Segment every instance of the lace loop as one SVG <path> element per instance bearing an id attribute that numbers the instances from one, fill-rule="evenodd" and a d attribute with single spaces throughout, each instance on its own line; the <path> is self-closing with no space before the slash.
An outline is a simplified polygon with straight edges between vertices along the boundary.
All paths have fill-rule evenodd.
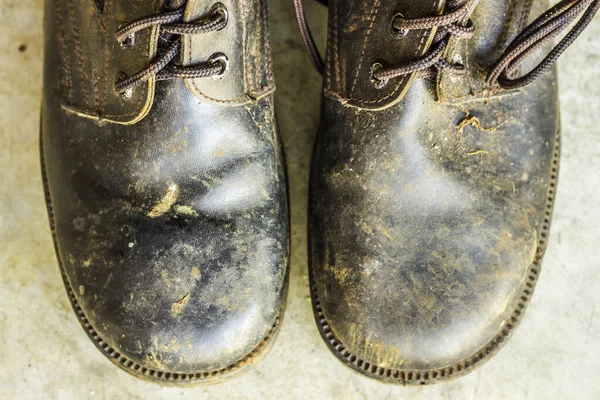
<path id="1" fill-rule="evenodd" d="M 508 47 L 489 73 L 486 82 L 489 88 L 497 84 L 504 89 L 516 89 L 530 84 L 555 63 L 558 58 L 577 38 L 592 20 L 600 7 L 600 0 L 563 0 L 539 17 L 522 32 Z M 575 25 L 565 36 L 546 56 L 539 64 L 526 74 L 518 78 L 510 78 L 523 62 L 537 50 L 549 42 L 567 28 L 581 13 L 584 13 Z"/>
<path id="2" fill-rule="evenodd" d="M 138 32 L 151 27 L 160 27 L 161 35 L 159 39 L 165 43 L 158 52 L 158 56 L 153 60 L 147 68 L 131 76 L 120 79 L 115 85 L 118 93 L 125 93 L 138 84 L 145 82 L 154 77 L 159 80 L 178 78 L 192 79 L 210 77 L 221 77 L 228 71 L 228 62 L 227 57 L 218 53 L 219 57 L 214 56 L 205 62 L 185 67 L 174 63 L 175 58 L 180 54 L 181 44 L 181 35 L 196 35 L 221 30 L 227 25 L 228 19 L 227 10 L 223 4 L 218 3 L 213 6 L 208 15 L 194 22 L 182 22 L 185 10 L 185 1 L 177 9 L 157 15 L 148 16 L 127 24 L 118 29 L 115 35 L 116 40 L 123 44 Z"/>
<path id="3" fill-rule="evenodd" d="M 318 72 L 322 75 L 324 74 L 324 64 L 323 59 L 317 47 L 307 22 L 302 1 L 304 0 L 294 0 L 294 5 L 296 18 L 300 33 L 313 65 Z"/>

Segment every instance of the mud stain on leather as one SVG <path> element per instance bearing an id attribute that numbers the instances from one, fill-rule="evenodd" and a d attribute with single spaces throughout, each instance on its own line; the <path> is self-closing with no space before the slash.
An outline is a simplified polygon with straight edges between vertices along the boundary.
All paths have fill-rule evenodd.
<path id="1" fill-rule="evenodd" d="M 345 281 L 349 271 L 349 268 L 345 267 L 344 268 L 338 269 L 333 268 L 333 272 L 335 279 L 342 283 Z"/>
<path id="2" fill-rule="evenodd" d="M 178 341 L 177 337 L 175 335 L 167 344 L 162 344 L 160 347 L 160 351 L 161 349 L 164 353 L 175 352 L 179 352 L 181 346 Z"/>
<path id="3" fill-rule="evenodd" d="M 187 293 L 183 298 L 176 302 L 172 304 L 171 309 L 171 313 L 173 317 L 177 317 L 178 316 L 182 313 L 186 306 L 189 302 L 190 297 L 190 293 Z"/>
<path id="4" fill-rule="evenodd" d="M 462 137 L 464 130 L 467 126 L 472 126 L 476 129 L 483 132 L 493 133 L 497 131 L 505 122 L 503 122 L 498 125 L 494 127 L 486 127 L 482 126 L 478 117 L 471 114 L 471 113 L 468 109 L 461 105 L 460 108 L 465 114 L 465 116 L 456 126 L 456 138 L 460 141 Z"/>
<path id="5" fill-rule="evenodd" d="M 385 227 L 381 226 L 377 226 L 377 230 L 382 234 L 389 239 L 389 240 L 394 241 L 394 237 L 392 235 Z"/>
<path id="6" fill-rule="evenodd" d="M 480 161 L 484 160 L 483 159 L 483 155 L 485 155 L 489 154 L 488 151 L 482 149 L 479 149 L 465 153 L 468 155 L 475 156 L 480 156 Z"/>
<path id="7" fill-rule="evenodd" d="M 179 187 L 175 184 L 170 184 L 166 190 L 162 198 L 152 209 L 147 215 L 151 218 L 156 218 L 164 214 L 172 208 L 173 204 L 177 201 L 179 194 Z"/>
<path id="8" fill-rule="evenodd" d="M 73 222 L 74 229 L 80 232 L 83 232 L 85 228 L 86 224 L 86 222 L 84 218 L 78 217 L 74 219 Z"/>
<path id="9" fill-rule="evenodd" d="M 198 213 L 191 207 L 186 205 L 174 205 L 173 208 L 174 212 L 179 215 L 187 216 L 192 217 L 197 217 Z"/>
<path id="10" fill-rule="evenodd" d="M 374 339 L 372 334 L 365 334 L 361 328 L 357 325 L 352 325 L 350 332 L 352 345 L 351 347 L 356 348 L 356 346 L 364 348 L 364 358 L 378 365 L 378 366 L 386 368 L 392 365 L 397 366 L 402 365 L 404 361 L 401 356 L 401 349 L 396 346 L 387 344 L 380 340 Z"/>
<path id="11" fill-rule="evenodd" d="M 163 357 L 161 353 L 160 348 L 157 337 L 152 338 L 152 346 L 146 355 L 146 360 L 149 366 L 153 367 L 160 370 L 165 369 L 165 365 L 163 363 Z M 139 344 L 139 345 L 141 349 L 141 344 Z"/>
<path id="12" fill-rule="evenodd" d="M 362 265 L 361 263 L 360 266 L 360 273 L 368 276 L 375 272 L 379 270 L 382 265 L 382 263 L 378 260 L 372 259 L 371 257 L 367 256 L 363 259 Z"/>

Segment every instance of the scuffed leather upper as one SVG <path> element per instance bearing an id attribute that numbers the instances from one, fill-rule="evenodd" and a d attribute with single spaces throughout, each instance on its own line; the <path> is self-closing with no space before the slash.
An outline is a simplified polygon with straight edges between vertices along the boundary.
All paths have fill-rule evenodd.
<path id="1" fill-rule="evenodd" d="M 191 92 L 198 96 L 202 101 L 227 106 L 251 103 L 255 99 L 274 92 L 274 81 L 271 60 L 271 52 L 267 33 L 267 3 L 262 0 L 219 0 L 227 9 L 228 25 L 222 30 L 201 35 L 187 35 L 184 39 L 182 49 L 182 58 L 184 66 L 206 60 L 215 53 L 223 53 L 228 57 L 230 64 L 230 71 L 224 78 L 216 80 L 210 79 L 186 79 L 186 84 Z M 214 3 L 198 0 L 188 0 L 184 20 L 194 20 L 207 14 Z"/>
<path id="2" fill-rule="evenodd" d="M 312 164 L 310 210 L 311 264 L 314 284 L 325 323 L 324 332 L 331 330 L 343 348 L 339 351 L 374 367 L 373 371 L 430 371 L 453 366 L 472 358 L 500 334 L 517 307 L 532 264 L 539 259 L 549 223 L 548 194 L 556 174 L 555 142 L 559 124 L 555 73 L 549 73 L 522 91 L 480 94 L 466 101 L 440 102 L 438 80 L 415 79 L 399 101 L 381 110 L 371 110 L 324 93 L 320 128 Z M 477 34 L 462 50 L 472 61 L 484 54 L 492 63 L 496 49 L 486 37 L 513 16 L 509 13 L 488 13 L 501 2 L 496 2 L 473 16 Z M 347 49 L 364 40 L 371 23 L 367 20 L 341 28 L 339 41 L 347 41 Z M 331 47 L 331 30 L 328 61 L 344 70 L 351 56 L 340 43 L 338 53 Z M 370 10 L 381 8 L 402 12 L 400 5 L 373 0 L 343 2 L 368 5 Z M 386 49 L 395 39 L 384 33 L 370 39 L 372 48 Z M 334 0 L 330 6 L 330 29 L 334 29 L 341 2 Z M 461 77 L 452 77 L 452 84 L 460 88 L 475 80 L 461 83 Z"/>
<path id="3" fill-rule="evenodd" d="M 336 98 L 342 103 L 366 109 L 382 109 L 395 104 L 404 96 L 416 74 L 412 74 L 399 78 L 382 88 L 375 88 L 371 81 L 370 71 L 374 63 L 393 64 L 412 60 L 425 54 L 434 37 L 434 30 L 423 30 L 410 32 L 401 40 L 396 40 L 392 32 L 392 20 L 401 9 L 407 17 L 422 17 L 434 15 L 441 10 L 442 0 L 415 1 L 411 0 L 389 1 L 379 0 L 367 1 L 340 1 L 331 3 L 330 22 L 325 73 L 325 96 Z"/>
<path id="4" fill-rule="evenodd" d="M 114 68 L 133 70 L 147 65 L 151 57 L 147 44 L 149 31 L 136 35 L 136 46 L 126 53 L 111 46 L 106 59 L 103 46 L 95 47 L 102 20 L 107 20 L 107 38 L 122 19 L 130 21 L 143 16 L 151 2 L 112 1 L 100 16 L 92 1 L 48 0 L 46 10 L 46 50 L 42 128 L 43 155 L 48 181 L 59 259 L 79 305 L 101 339 L 128 359 L 152 370 L 182 373 L 213 371 L 229 366 L 249 354 L 267 336 L 280 312 L 287 282 L 288 244 L 288 213 L 283 160 L 276 130 L 272 99 L 267 81 L 255 82 L 265 93 L 237 106 L 205 102 L 190 92 L 183 80 L 153 82 L 135 88 L 133 97 L 127 101 L 113 91 L 114 80 L 109 71 Z M 94 89 L 87 93 L 74 81 L 99 90 L 98 98 L 119 99 L 113 106 L 122 114 L 139 111 L 133 104 L 150 93 L 152 106 L 142 120 L 111 122 L 99 106 L 106 103 L 90 103 Z M 244 73 L 259 74 L 271 64 L 268 53 L 250 67 L 237 64 L 232 53 L 230 88 L 247 88 Z M 77 23 L 84 63 L 80 66 L 72 32 L 66 25 Z M 77 113 L 68 108 L 86 99 L 95 112 Z M 266 28 L 265 11 L 251 15 L 252 24 Z M 74 19 L 54 14 L 56 4 L 63 9 L 75 9 Z M 230 21 L 236 21 L 237 8 L 232 7 Z M 68 45 L 61 51 L 61 42 L 66 36 Z M 218 31 L 211 42 L 218 47 Z"/>

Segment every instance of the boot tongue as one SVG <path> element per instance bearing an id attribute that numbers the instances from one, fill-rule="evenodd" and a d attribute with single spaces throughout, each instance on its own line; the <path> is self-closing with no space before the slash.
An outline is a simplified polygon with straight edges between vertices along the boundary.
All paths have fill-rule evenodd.
<path id="1" fill-rule="evenodd" d="M 377 87 L 371 79 L 371 67 L 376 63 L 386 66 L 392 66 L 417 59 L 427 52 L 435 34 L 435 30 L 416 30 L 408 32 L 404 37 L 399 37 L 392 31 L 392 20 L 398 13 L 407 18 L 413 18 L 439 15 L 442 10 L 445 0 L 343 0 L 330 0 L 329 41 L 326 68 L 325 94 L 349 105 L 367 109 L 382 109 L 392 106 L 402 99 L 414 79 L 414 74 L 392 79 L 382 87 Z"/>
<path id="2" fill-rule="evenodd" d="M 186 35 L 182 41 L 182 65 L 191 65 L 204 62 L 217 53 L 222 53 L 227 57 L 229 66 L 227 74 L 219 80 L 209 78 L 193 79 L 186 79 L 186 84 L 193 93 L 204 101 L 224 105 L 236 105 L 248 103 L 266 95 L 274 90 L 270 49 L 268 42 L 266 0 L 218 0 L 227 8 L 228 20 L 227 26 L 219 31 L 196 35 Z M 201 19 L 209 14 L 212 7 L 218 1 L 194 0 L 187 0 L 184 20 L 189 22 Z"/>

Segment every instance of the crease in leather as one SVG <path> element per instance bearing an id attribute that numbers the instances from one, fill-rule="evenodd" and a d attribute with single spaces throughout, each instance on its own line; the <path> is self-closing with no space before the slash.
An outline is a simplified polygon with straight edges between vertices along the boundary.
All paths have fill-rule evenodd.
<path id="1" fill-rule="evenodd" d="M 190 91 L 204 102 L 234 106 L 251 103 L 273 92 L 275 88 L 272 71 L 272 64 L 268 39 L 267 9 L 266 0 L 221 0 L 228 11 L 228 25 L 221 30 L 200 35 L 187 35 L 182 42 L 182 63 L 187 66 L 203 62 L 216 53 L 223 53 L 229 58 L 229 72 L 221 79 L 202 78 L 198 79 L 185 79 L 186 85 Z M 184 21 L 190 21 L 206 15 L 214 4 L 198 0 L 188 0 Z"/>
<path id="2" fill-rule="evenodd" d="M 391 31 L 392 18 L 399 12 L 408 17 L 420 17 L 434 15 L 440 13 L 445 2 L 441 0 L 416 2 L 408 0 L 389 2 L 382 0 L 352 0 L 343 2 L 339 1 L 331 1 L 330 8 L 328 42 L 331 46 L 327 53 L 326 68 L 326 85 L 324 91 L 326 96 L 336 99 L 346 105 L 366 109 L 380 110 L 388 108 L 399 102 L 404 96 L 414 80 L 415 74 L 391 79 L 387 85 L 379 89 L 372 84 L 370 74 L 371 66 L 377 62 L 387 66 L 414 60 L 427 52 L 435 34 L 435 30 L 414 30 L 402 39 L 395 38 Z"/>
<path id="3" fill-rule="evenodd" d="M 131 75 L 143 70 L 156 54 L 156 38 L 159 32 L 156 28 L 137 33 L 135 37 L 136 45 L 130 50 L 122 49 L 113 34 L 121 25 L 131 20 L 124 21 L 118 16 L 127 15 L 145 16 L 153 14 L 159 9 L 152 2 L 134 3 L 124 0 L 112 0 L 105 3 L 104 13 L 100 14 L 93 2 L 76 2 L 72 0 L 54 0 L 54 16 L 58 22 L 55 33 L 58 37 L 58 43 L 51 44 L 60 48 L 62 93 L 61 102 L 63 109 L 87 118 L 108 121 L 121 124 L 134 124 L 146 116 L 153 103 L 155 80 L 151 79 L 146 83 L 135 88 L 131 98 L 123 99 L 114 88 L 114 83 L 119 72 Z"/>

